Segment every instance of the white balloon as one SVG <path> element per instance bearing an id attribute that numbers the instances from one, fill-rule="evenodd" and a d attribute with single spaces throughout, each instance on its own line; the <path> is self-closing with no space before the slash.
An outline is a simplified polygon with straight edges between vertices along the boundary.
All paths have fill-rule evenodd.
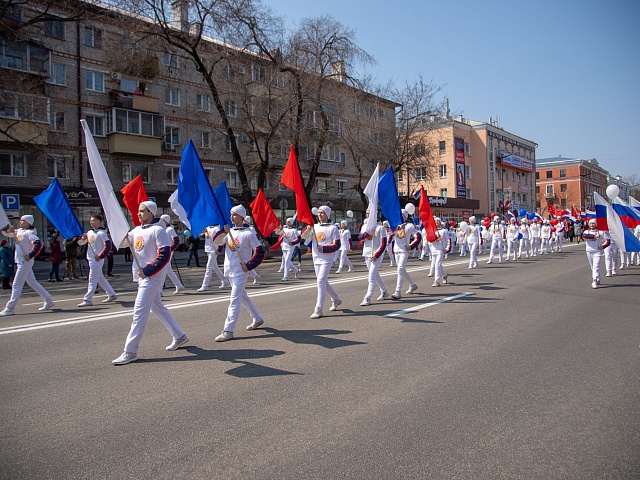
<path id="1" fill-rule="evenodd" d="M 346 216 L 349 218 L 353 218 L 354 214 L 353 211 L 349 210 L 346 212 Z"/>
<path id="2" fill-rule="evenodd" d="M 606 194 L 609 198 L 609 199 L 613 200 L 619 195 L 620 191 L 619 187 L 614 184 L 610 184 L 606 189 Z"/>
<path id="3" fill-rule="evenodd" d="M 405 207 L 405 208 L 410 215 L 413 215 L 415 212 L 415 205 L 411 203 L 407 203 Z"/>
<path id="4" fill-rule="evenodd" d="M 463 221 L 461 221 L 459 225 L 460 229 L 465 233 L 467 233 L 469 226 L 467 222 Z"/>
<path id="5" fill-rule="evenodd" d="M 318 209 L 317 207 L 313 207 L 311 210 L 311 211 L 313 215 L 317 215 L 319 210 Z"/>

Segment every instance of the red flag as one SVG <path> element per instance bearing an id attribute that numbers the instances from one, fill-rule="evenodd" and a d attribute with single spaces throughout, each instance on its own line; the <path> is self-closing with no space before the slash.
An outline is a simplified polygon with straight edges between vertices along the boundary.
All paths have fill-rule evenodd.
<path id="1" fill-rule="evenodd" d="M 437 229 L 430 205 L 423 186 L 421 186 L 421 193 L 419 205 L 419 215 L 422 222 L 425 228 L 426 232 L 427 241 L 434 242 L 437 238 L 437 234 L 436 236 Z"/>
<path id="2" fill-rule="evenodd" d="M 571 215 L 576 218 L 579 218 L 580 216 L 579 210 L 578 212 L 575 208 L 575 207 L 572 206 L 571 211 Z"/>
<path id="3" fill-rule="evenodd" d="M 280 246 L 283 240 L 283 236 L 285 235 L 280 235 L 278 241 L 272 246 L 270 248 L 271 251 L 277 251 Z"/>
<path id="4" fill-rule="evenodd" d="M 548 211 L 549 215 L 555 215 L 555 207 L 553 205 L 549 205 L 548 207 Z"/>
<path id="5" fill-rule="evenodd" d="M 140 174 L 120 190 L 123 195 L 123 202 L 131 214 L 135 226 L 139 226 L 141 224 L 137 215 L 139 206 L 141 202 L 149 200 L 149 198 L 145 189 L 141 175 Z"/>
<path id="6" fill-rule="evenodd" d="M 298 163 L 293 146 L 291 144 L 289 157 L 287 163 L 284 168 L 281 179 L 281 184 L 290 189 L 295 193 L 296 199 L 297 215 L 298 221 L 310 225 L 314 225 L 313 215 L 310 210 L 306 197 Z"/>
<path id="7" fill-rule="evenodd" d="M 262 189 L 260 189 L 252 203 L 250 204 L 255 225 L 264 237 L 269 236 L 274 230 L 280 226 L 280 224 Z"/>

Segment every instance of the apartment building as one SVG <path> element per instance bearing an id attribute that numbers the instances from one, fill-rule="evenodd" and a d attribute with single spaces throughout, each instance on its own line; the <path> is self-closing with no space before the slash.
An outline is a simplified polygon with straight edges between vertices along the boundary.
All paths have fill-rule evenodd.
<path id="1" fill-rule="evenodd" d="M 41 192 L 57 177 L 81 222 L 87 227 L 90 215 L 101 207 L 88 164 L 80 118 L 88 122 L 116 193 L 139 174 L 150 197 L 158 201 L 159 213 L 169 213 L 168 198 L 177 187 L 182 148 L 193 139 L 213 188 L 224 180 L 233 198 L 241 197 L 240 179 L 232 157 L 230 141 L 203 76 L 179 50 L 164 46 L 158 38 L 136 38 L 133 33 L 148 20 L 106 5 L 79 1 L 55 2 L 49 7 L 46 21 L 28 22 L 42 13 L 47 3 L 36 1 L 11 5 L 0 36 L 0 190 L 9 200 L 9 214 L 34 214 L 39 231 L 47 231 L 47 222 L 34 205 L 33 197 Z M 346 210 L 364 211 L 355 186 L 370 176 L 380 151 L 393 152 L 396 104 L 353 87 L 336 77 L 313 80 L 324 82 L 321 105 L 306 104 L 298 157 L 303 177 L 308 178 L 311 158 L 315 155 L 322 121 L 319 109 L 329 120 L 329 130 L 322 154 L 312 198 L 314 204 L 330 203 L 336 219 L 346 218 Z M 285 114 L 274 131 L 271 120 L 274 114 L 282 115 L 293 88 L 291 80 L 262 57 L 203 36 L 203 55 L 219 55 L 224 48 L 224 61 L 216 62 L 214 73 L 227 117 L 232 125 L 252 191 L 257 193 L 259 165 L 265 159 L 265 140 L 269 134 L 269 162 L 264 185 L 265 194 L 280 217 L 292 216 L 295 208 L 295 196 L 280 186 L 280 174 L 288 156 L 293 120 Z"/>
<path id="2" fill-rule="evenodd" d="M 535 153 L 537 143 L 506 131 L 495 124 L 475 121 L 459 117 L 426 116 L 423 120 L 425 128 L 415 133 L 412 140 L 415 145 L 424 144 L 426 151 L 432 152 L 429 161 L 435 162 L 437 169 L 436 178 L 428 179 L 423 175 L 425 168 L 419 166 L 408 175 L 402 174 L 399 183 L 400 192 L 414 191 L 423 184 L 435 214 L 454 221 L 466 220 L 470 215 L 483 216 L 490 213 L 525 208 L 530 211 L 534 208 L 535 166 Z"/>
<path id="3" fill-rule="evenodd" d="M 567 208 L 578 207 L 583 211 L 587 209 L 593 209 L 593 193 L 595 192 L 606 198 L 606 188 L 608 184 L 609 172 L 600 166 L 596 158 L 587 160 L 571 158 L 558 157 L 536 159 L 536 207 L 541 214 L 545 213 L 550 205 L 556 208 Z"/>

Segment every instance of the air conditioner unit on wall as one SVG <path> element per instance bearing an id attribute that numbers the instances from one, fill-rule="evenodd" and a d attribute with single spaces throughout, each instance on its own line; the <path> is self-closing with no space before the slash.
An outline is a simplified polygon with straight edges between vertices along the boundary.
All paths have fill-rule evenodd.
<path id="1" fill-rule="evenodd" d="M 121 80 L 122 76 L 122 74 L 118 72 L 113 72 L 113 70 L 110 74 L 111 78 L 114 80 Z"/>

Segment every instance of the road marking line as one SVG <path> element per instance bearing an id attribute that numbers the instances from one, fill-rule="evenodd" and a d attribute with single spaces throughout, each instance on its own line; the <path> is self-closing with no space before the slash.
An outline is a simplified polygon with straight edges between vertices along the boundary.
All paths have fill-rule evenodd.
<path id="1" fill-rule="evenodd" d="M 470 292 L 466 292 L 464 293 L 445 298 L 435 301 L 424 304 L 418 305 L 407 309 L 401 310 L 384 315 L 384 317 L 394 317 L 402 315 L 406 313 L 412 313 L 424 308 L 426 308 L 443 303 L 474 294 Z"/>

